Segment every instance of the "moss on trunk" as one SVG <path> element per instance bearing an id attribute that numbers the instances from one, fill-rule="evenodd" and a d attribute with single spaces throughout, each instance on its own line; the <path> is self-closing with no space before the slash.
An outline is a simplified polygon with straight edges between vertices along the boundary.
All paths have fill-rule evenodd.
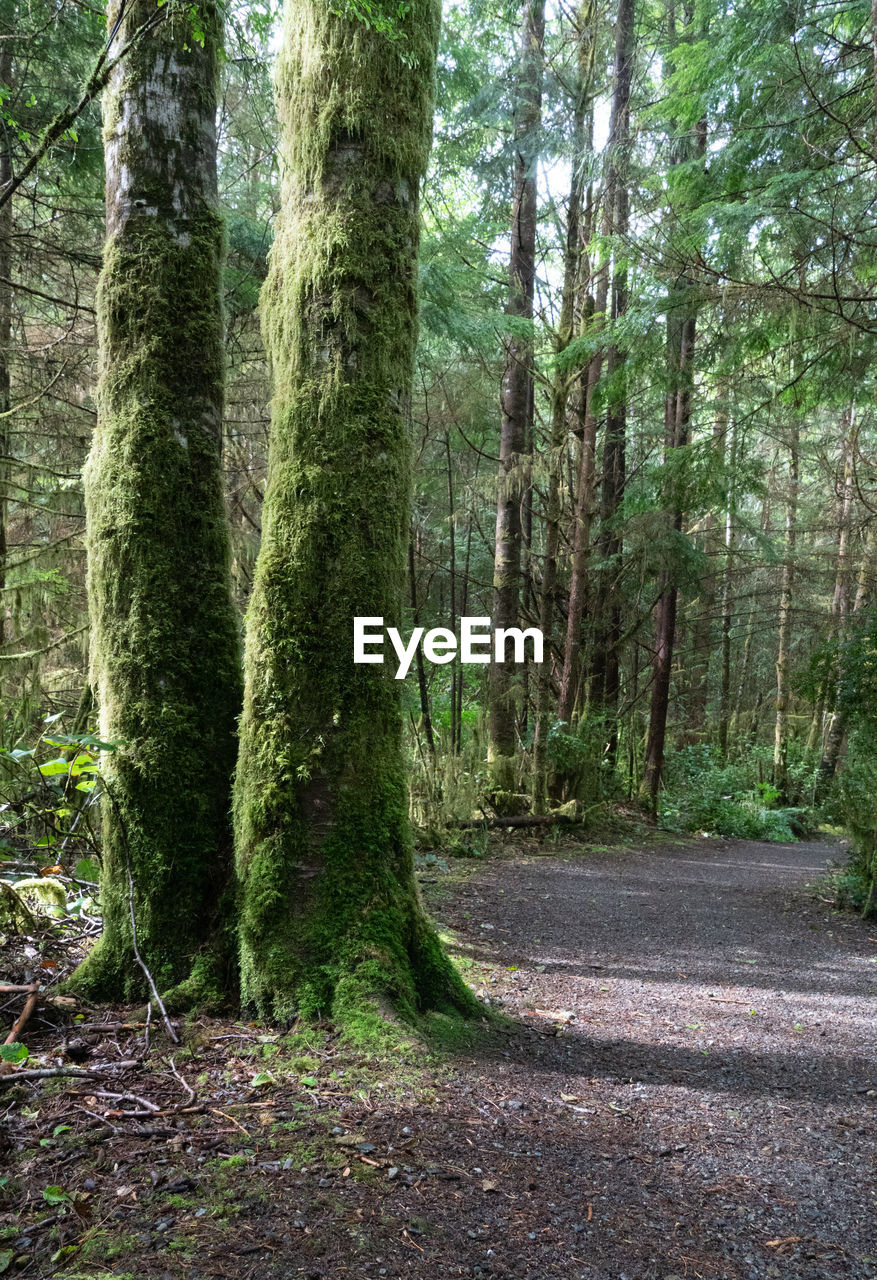
<path id="1" fill-rule="evenodd" d="M 472 1000 L 441 948 L 417 898 L 409 834 L 398 693 L 391 665 L 353 665 L 353 616 L 382 616 L 388 626 L 400 619 L 409 518 L 410 474 L 408 407 L 416 332 L 418 196 L 429 148 L 439 6 L 436 0 L 415 0 L 390 34 L 314 0 L 286 0 L 284 44 L 276 79 L 284 171 L 283 207 L 261 305 L 275 385 L 263 537 L 248 620 L 245 701 L 235 802 L 237 861 L 241 887 L 241 973 L 244 1002 L 265 1017 L 286 1019 L 297 1013 L 330 1012 L 355 1029 L 393 1009 L 408 1019 L 422 1008 L 470 1008 Z"/>
<path id="2" fill-rule="evenodd" d="M 220 476 L 224 374 L 221 289 L 224 230 L 217 212 L 215 114 L 220 26 L 214 6 L 198 7 L 204 45 L 178 9 L 132 51 L 113 74 L 104 106 L 107 165 L 107 241 L 98 299 L 101 366 L 98 423 L 86 474 L 92 679 L 99 707 L 101 737 L 123 744 L 105 757 L 103 904 L 104 934 L 73 980 L 78 989 L 99 997 L 123 998 L 143 991 L 142 974 L 134 960 L 129 905 L 130 869 L 139 948 L 160 989 L 193 980 L 203 995 L 206 971 L 219 989 L 229 985 L 229 971 L 215 968 L 221 902 L 232 866 L 229 809 L 240 687 L 238 630 L 230 595 L 228 535 Z M 136 0 L 126 10 L 116 39 L 121 42 L 154 10 L 155 0 Z M 219 945 L 226 963 L 233 947 Z"/>

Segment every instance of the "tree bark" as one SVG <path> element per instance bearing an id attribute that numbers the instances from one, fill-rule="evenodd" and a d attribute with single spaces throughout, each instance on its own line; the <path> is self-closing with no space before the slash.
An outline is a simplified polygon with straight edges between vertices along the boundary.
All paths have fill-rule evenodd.
<path id="1" fill-rule="evenodd" d="M 422 723 L 433 768 L 436 763 L 436 748 L 432 724 L 422 646 L 418 644 L 415 656 Z M 418 624 L 419 615 L 414 542 L 413 536 L 409 539 L 408 554 L 410 600 L 412 612 L 412 622 L 415 628 Z"/>
<path id="2" fill-rule="evenodd" d="M 222 288 L 223 227 L 218 213 L 215 126 L 221 25 L 211 0 L 197 10 L 203 46 L 189 16 L 161 23 L 115 67 L 105 98 L 107 238 L 98 301 L 100 357 L 99 416 L 86 474 L 92 681 L 99 707 L 101 739 L 119 745 L 104 755 L 103 937 L 73 979 L 79 991 L 116 1000 L 143 991 L 134 955 L 131 915 L 136 919 L 136 944 L 160 991 L 189 978 L 193 995 L 207 994 L 206 982 L 228 989 L 230 972 L 214 968 L 217 915 L 232 864 L 228 811 L 240 693 L 238 626 L 231 602 L 228 533 L 222 489 L 221 458 L 224 375 Z M 135 0 L 123 10 L 111 4 L 107 22 L 121 45 L 155 12 L 155 0 Z"/>
<path id="3" fill-rule="evenodd" d="M 689 436 L 697 313 L 690 270 L 685 267 L 669 290 L 667 309 L 668 390 L 665 406 L 665 460 L 669 452 L 687 445 Z M 663 769 L 666 732 L 669 708 L 678 596 L 678 590 L 672 569 L 668 567 L 659 573 L 652 691 L 644 773 L 640 789 L 640 798 L 655 817 Z M 706 120 L 700 119 L 691 135 L 678 138 L 672 163 L 677 163 L 687 155 L 703 157 L 706 151 L 707 133 Z M 691 34 L 695 18 L 694 5 L 687 0 L 684 11 L 686 37 Z M 669 520 L 677 537 L 682 531 L 683 515 L 677 504 Z M 676 41 L 674 8 L 669 9 L 671 53 Z"/>
<path id="4" fill-rule="evenodd" d="M 781 577 L 776 668 L 776 711 L 774 735 L 774 785 L 780 793 L 781 798 L 787 799 L 788 782 L 787 770 L 788 714 L 790 695 L 789 666 L 792 628 L 792 612 L 797 532 L 799 445 L 799 426 L 796 419 L 792 424 L 789 445 L 789 465 L 785 523 L 784 556 Z"/>
<path id="5" fill-rule="evenodd" d="M 596 612 L 592 689 L 594 701 L 609 719 L 607 754 L 610 767 L 614 766 L 618 741 L 617 713 L 620 688 L 620 666 L 621 608 L 618 589 L 618 572 L 622 550 L 622 536 L 616 520 L 624 493 L 626 469 L 626 397 L 623 374 L 626 354 L 614 336 L 607 353 L 607 372 L 612 392 L 607 408 L 603 453 L 600 548 L 605 567 L 602 573 Z M 613 79 L 613 92 L 607 148 L 607 169 L 604 198 L 607 233 L 614 237 L 610 316 L 614 327 L 627 311 L 627 278 L 625 238 L 628 232 L 629 214 L 628 176 L 630 139 L 630 99 L 632 82 L 635 24 L 635 0 L 618 0 Z"/>
<path id="6" fill-rule="evenodd" d="M 552 388 L 551 429 L 549 452 L 549 490 L 546 517 L 545 549 L 539 611 L 539 625 L 545 644 L 545 659 L 537 677 L 536 722 L 533 755 L 533 789 L 534 813 L 543 813 L 548 793 L 547 740 L 549 732 L 555 603 L 562 503 L 561 487 L 563 462 L 567 445 L 567 409 L 571 384 L 568 372 L 562 368 L 557 368 Z M 576 285 L 581 251 L 580 228 L 584 167 L 583 141 L 584 117 L 581 98 L 575 113 L 575 145 L 568 205 L 561 307 L 555 342 L 555 353 L 559 356 L 566 350 L 573 336 Z"/>
<path id="7" fill-rule="evenodd" d="M 457 605 L 455 511 L 452 462 L 450 444 L 450 433 L 445 433 L 445 442 L 448 503 L 449 554 L 449 586 L 450 608 L 449 612 L 450 630 L 455 632 L 457 623 Z M 456 656 L 451 665 L 450 731 L 450 748 L 452 756 L 459 751 L 459 728 L 457 718 L 458 696 L 458 682 L 461 677 L 461 666 Z"/>
<path id="8" fill-rule="evenodd" d="M 841 455 L 842 480 L 838 497 L 836 536 L 837 553 L 828 632 L 824 643 L 830 652 L 830 675 L 820 683 L 807 741 L 807 751 L 814 751 L 818 745 L 822 751 L 827 742 L 823 735 L 826 702 L 832 707 L 830 725 L 834 723 L 837 698 L 840 687 L 840 661 L 845 638 L 850 590 L 849 542 L 853 487 L 853 444 L 855 433 L 855 405 L 842 415 L 843 437 Z"/>
<path id="9" fill-rule="evenodd" d="M 11 448 L 10 419 L 11 391 L 12 286 L 12 257 L 13 203 L 11 199 L 0 208 L 0 650 L 7 641 L 6 628 L 7 544 L 9 459 Z M 11 181 L 12 167 L 6 126 L 0 129 L 0 191 Z M 0 43 L 0 87 L 7 91 L 11 91 L 12 81 L 11 42 L 9 38 Z"/>
<path id="10" fill-rule="evenodd" d="M 428 158 L 440 9 L 437 0 L 414 0 L 398 21 L 398 40 L 317 0 L 287 0 L 276 88 L 284 172 L 281 213 L 261 303 L 264 334 L 275 374 L 263 537 L 248 616 L 244 709 L 235 796 L 236 851 L 240 882 L 241 981 L 244 1005 L 264 1017 L 287 1020 L 299 1014 L 331 1014 L 354 1035 L 380 1034 L 388 1007 L 412 1020 L 421 1008 L 471 1008 L 471 998 L 443 951 L 418 899 L 409 831 L 400 699 L 393 664 L 353 663 L 353 617 L 380 616 L 386 625 L 399 625 L 410 517 L 410 446 L 408 420 L 416 334 L 419 191 Z"/>
<path id="11" fill-rule="evenodd" d="M 659 594 L 656 613 L 652 692 L 644 774 L 639 795 L 652 813 L 656 815 L 663 766 L 671 683 L 678 591 L 672 569 L 662 569 L 659 578 Z M 696 319 L 690 312 L 683 279 L 680 294 L 668 301 L 668 358 L 670 389 L 665 406 L 665 454 L 687 444 L 691 410 L 691 397 Z M 671 527 L 677 535 L 682 532 L 683 514 L 678 507 L 671 516 Z"/>
<path id="12" fill-rule="evenodd" d="M 735 477 L 737 457 L 737 433 L 736 420 L 732 420 L 728 472 L 728 489 L 724 517 L 723 543 L 724 551 L 724 565 L 722 575 L 721 645 L 720 654 L 720 664 L 721 670 L 718 727 L 718 746 L 720 754 L 723 758 L 727 757 L 731 710 L 732 647 L 731 643 L 732 621 L 732 559 L 734 547 Z"/>
<path id="13" fill-rule="evenodd" d="M 841 638 L 838 651 L 837 668 L 832 710 L 820 763 L 816 789 L 816 802 L 823 800 L 835 776 L 846 731 L 846 716 L 841 702 L 844 674 L 844 662 L 843 643 L 848 638 L 847 617 L 849 602 L 849 576 L 847 563 L 846 585 L 841 587 L 841 602 L 843 609 Z M 857 587 L 852 609 L 852 618 L 857 618 L 870 601 L 870 591 L 875 538 L 873 526 L 869 526 L 863 548 Z M 847 603 L 843 608 L 844 597 Z"/>
<path id="14" fill-rule="evenodd" d="M 692 644 L 692 664 L 689 707 L 689 727 L 693 735 L 703 740 L 706 732 L 717 585 L 716 565 L 718 546 L 716 515 L 710 510 L 705 519 L 703 529 L 703 547 L 707 560 L 707 570 L 701 579 L 699 594 L 696 600 L 696 614 Z M 724 463 L 729 422 L 726 384 L 720 384 L 717 389 L 717 400 L 713 430 L 713 452 L 719 466 Z M 720 665 L 723 652 L 724 633 L 720 645 Z"/>
<path id="15" fill-rule="evenodd" d="M 534 393 L 534 353 L 532 336 L 518 331 L 509 335 L 505 343 L 505 366 L 501 394 L 502 412 L 493 591 L 493 627 L 506 629 L 519 625 L 522 582 L 522 502 L 529 480 L 527 449 L 532 437 Z M 544 0 L 524 0 L 520 56 L 515 109 L 515 184 L 511 232 L 510 291 L 507 314 L 519 321 L 532 321 L 535 283 L 535 261 L 537 218 L 537 167 L 540 145 L 544 28 Z M 488 755 L 494 780 L 500 789 L 513 791 L 516 721 L 521 691 L 514 663 L 510 660 L 491 664 L 488 740 Z"/>

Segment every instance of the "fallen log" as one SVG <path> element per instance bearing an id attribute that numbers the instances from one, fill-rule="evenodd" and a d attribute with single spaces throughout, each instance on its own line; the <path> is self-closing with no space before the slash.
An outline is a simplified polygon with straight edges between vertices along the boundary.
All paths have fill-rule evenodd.
<path id="1" fill-rule="evenodd" d="M 572 826 L 583 824 L 581 818 L 558 814 L 534 815 L 529 814 L 503 817 L 486 817 L 481 819 L 461 820 L 456 820 L 446 823 L 448 827 L 456 829 L 501 828 L 520 828 L 557 825 Z"/>

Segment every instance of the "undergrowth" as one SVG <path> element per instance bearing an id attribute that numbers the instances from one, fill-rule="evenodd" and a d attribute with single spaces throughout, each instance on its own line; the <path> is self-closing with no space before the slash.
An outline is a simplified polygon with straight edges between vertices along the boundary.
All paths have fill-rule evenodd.
<path id="1" fill-rule="evenodd" d="M 806 836 L 815 827 L 815 813 L 807 802 L 808 788 L 812 795 L 813 764 L 802 755 L 790 763 L 791 794 L 801 801 L 794 805 L 780 805 L 780 793 L 770 779 L 770 762 L 764 749 L 753 748 L 743 760 L 724 761 L 715 749 L 705 744 L 687 746 L 667 756 L 665 772 L 666 786 L 660 798 L 659 817 L 663 826 L 677 831 L 700 831 L 706 834 L 771 842 L 791 842 Z"/>

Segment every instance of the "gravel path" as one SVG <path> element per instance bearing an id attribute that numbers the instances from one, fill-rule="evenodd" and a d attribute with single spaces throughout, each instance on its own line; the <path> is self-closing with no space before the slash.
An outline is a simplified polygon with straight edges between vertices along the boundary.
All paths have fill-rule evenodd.
<path id="1" fill-rule="evenodd" d="M 530 1117 L 540 1128 L 541 1183 L 551 1189 L 542 1245 L 530 1232 L 517 1259 L 504 1249 L 507 1275 L 538 1276 L 565 1272 L 605 1280 L 668 1280 L 679 1275 L 754 1280 L 877 1276 L 874 1102 L 877 1091 L 877 932 L 804 889 L 838 853 L 837 846 L 806 842 L 787 846 L 708 840 L 685 847 L 496 860 L 478 871 L 440 914 L 456 931 L 480 992 L 532 1030 L 513 1035 L 488 1084 L 506 1112 Z"/>
<path id="2" fill-rule="evenodd" d="M 424 888 L 476 990 L 509 1017 L 450 1060 L 399 1050 L 398 1072 L 342 1048 L 330 1030 L 312 1029 L 312 1056 L 284 1065 L 273 1038 L 251 1024 L 200 1023 L 191 1058 L 176 1055 L 201 1104 L 175 1113 L 181 1090 L 158 1053 L 106 1098 L 151 1097 L 156 1117 L 90 1095 L 94 1082 L 34 1090 L 31 1106 L 5 1112 L 8 1185 L 0 1201 L 0 1269 L 27 1278 L 174 1280 L 557 1280 L 877 1280 L 875 1153 L 877 928 L 835 911 L 812 886 L 839 848 L 814 842 L 783 846 L 709 840 L 671 847 L 651 844 L 626 851 L 517 842 L 461 874 L 433 878 Z M 136 1030 L 99 1038 L 102 1051 L 128 1060 L 140 1037 Z M 63 1052 L 57 1027 L 46 1021 L 44 1053 Z M 46 1188 L 71 1196 L 75 1213 L 46 1202 Z M 254 1085 L 255 1071 L 277 1075 L 267 1088 Z"/>

